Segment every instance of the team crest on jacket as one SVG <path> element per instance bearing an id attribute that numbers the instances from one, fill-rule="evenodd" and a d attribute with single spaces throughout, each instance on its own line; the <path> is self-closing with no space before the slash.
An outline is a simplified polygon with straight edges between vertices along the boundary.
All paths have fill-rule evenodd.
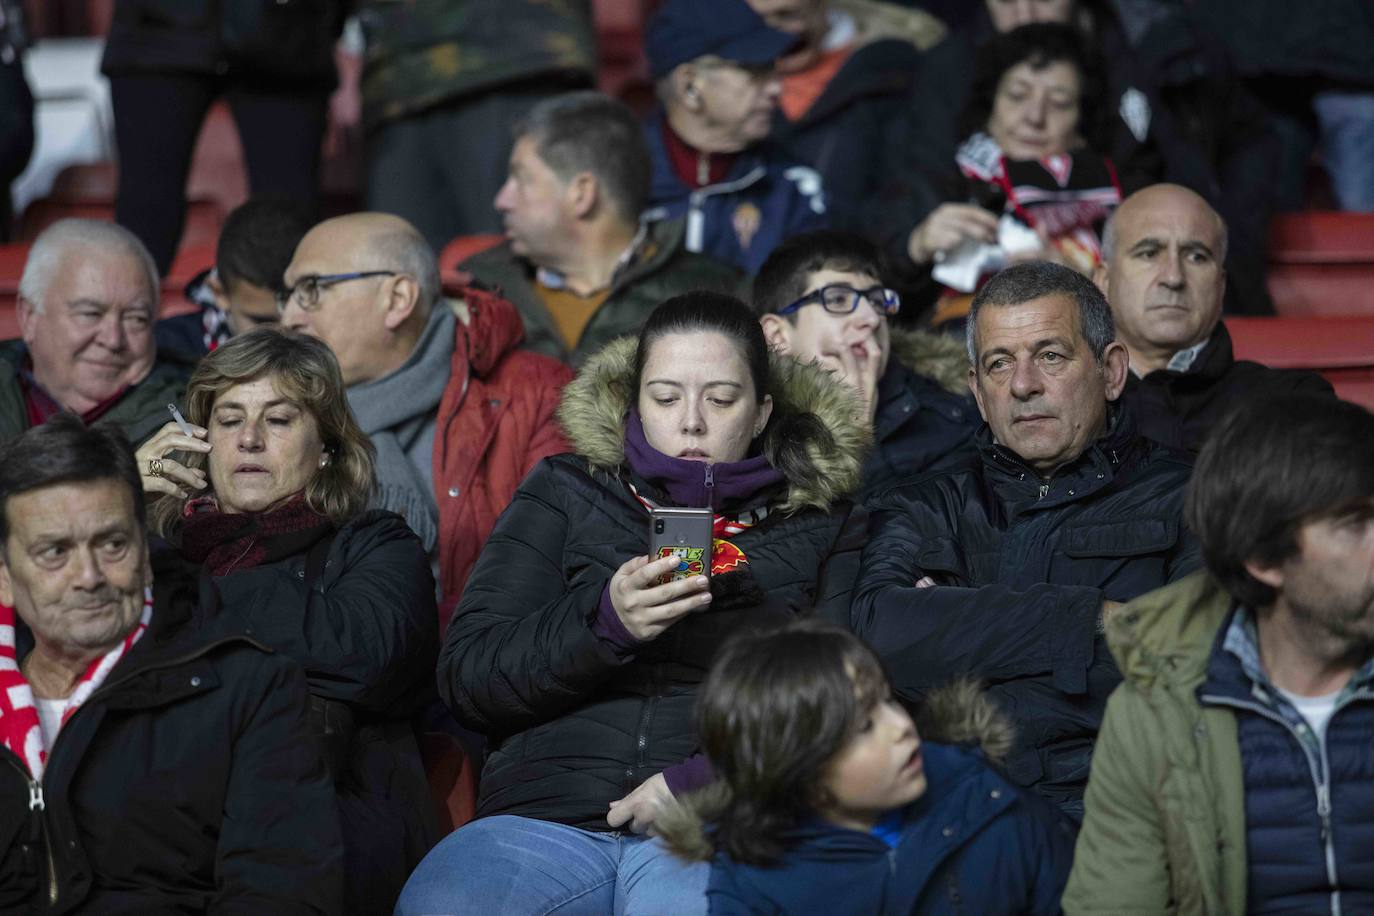
<path id="1" fill-rule="evenodd" d="M 750 202 L 745 202 L 737 206 L 732 215 L 731 220 L 732 226 L 742 249 L 748 249 L 754 237 L 761 226 L 762 218 L 761 212 L 757 206 Z"/>
<path id="2" fill-rule="evenodd" d="M 714 539 L 713 546 L 711 564 L 712 575 L 719 575 L 734 570 L 740 566 L 747 564 L 747 557 L 741 549 L 728 540 L 720 539 Z"/>

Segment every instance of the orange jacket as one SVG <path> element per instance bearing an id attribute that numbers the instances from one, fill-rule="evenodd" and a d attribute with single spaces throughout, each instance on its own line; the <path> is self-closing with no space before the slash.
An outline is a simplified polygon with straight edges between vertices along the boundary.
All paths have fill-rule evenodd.
<path id="1" fill-rule="evenodd" d="M 555 416 L 563 385 L 573 377 L 572 369 L 548 357 L 518 349 L 525 332 L 516 307 L 497 295 L 470 286 L 447 291 L 467 304 L 468 321 L 459 321 L 449 381 L 439 407 L 433 454 L 433 487 L 439 511 L 441 630 L 445 628 L 482 546 L 525 475 L 544 457 L 570 450 Z"/>

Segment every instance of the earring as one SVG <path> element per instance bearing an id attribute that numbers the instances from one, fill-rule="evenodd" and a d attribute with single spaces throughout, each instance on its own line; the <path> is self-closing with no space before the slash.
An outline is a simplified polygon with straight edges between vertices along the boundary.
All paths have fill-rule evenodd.
<path id="1" fill-rule="evenodd" d="M 327 454 L 321 455 L 319 466 L 321 469 L 325 468 L 329 463 L 330 456 Z"/>

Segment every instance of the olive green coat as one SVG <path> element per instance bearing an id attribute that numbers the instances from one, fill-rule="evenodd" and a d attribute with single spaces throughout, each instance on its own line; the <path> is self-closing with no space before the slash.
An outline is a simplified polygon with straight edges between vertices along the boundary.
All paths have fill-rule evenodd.
<path id="1" fill-rule="evenodd" d="M 118 426 L 136 449 L 171 417 L 165 406 L 170 402 L 181 402 L 191 367 L 176 362 L 159 359 L 145 378 L 130 388 L 100 419 Z M 27 350 L 20 340 L 0 342 L 0 442 L 8 442 L 28 429 L 28 414 L 19 374 Z"/>
<path id="2" fill-rule="evenodd" d="M 683 245 L 684 225 L 680 220 L 651 223 L 646 243 L 652 247 L 650 253 L 617 276 L 604 303 L 592 315 L 575 347 L 568 349 L 552 315 L 534 288 L 534 266 L 513 252 L 509 242 L 469 258 L 460 269 L 471 272 L 482 285 L 495 288 L 518 308 L 525 326 L 525 347 L 576 367 L 614 338 L 636 333 L 651 312 L 667 298 L 698 289 L 738 295 L 741 285 L 740 274 L 732 267 L 705 256 L 686 251 Z"/>
<path id="3" fill-rule="evenodd" d="M 1243 914 L 1246 906 L 1247 872 L 1243 777 L 1234 713 L 1226 708 L 1202 706 L 1196 697 L 1215 638 L 1233 605 L 1229 595 L 1205 573 L 1198 573 L 1131 602 L 1108 626 L 1107 640 L 1125 680 L 1110 697 L 1097 743 L 1085 799 L 1086 814 L 1063 904 L 1067 916 L 1082 914 Z"/>

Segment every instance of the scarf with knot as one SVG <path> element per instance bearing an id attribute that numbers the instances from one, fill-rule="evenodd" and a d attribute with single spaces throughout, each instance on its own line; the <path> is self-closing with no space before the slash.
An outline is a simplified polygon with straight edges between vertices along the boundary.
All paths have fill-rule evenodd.
<path id="1" fill-rule="evenodd" d="M 303 553 L 333 529 L 331 521 L 309 507 L 302 493 L 298 494 L 278 508 L 262 513 L 229 514 L 221 511 L 214 497 L 201 497 L 187 502 L 181 536 L 181 554 L 188 560 L 203 566 L 213 576 L 223 576 L 233 571 L 251 568 Z"/>

